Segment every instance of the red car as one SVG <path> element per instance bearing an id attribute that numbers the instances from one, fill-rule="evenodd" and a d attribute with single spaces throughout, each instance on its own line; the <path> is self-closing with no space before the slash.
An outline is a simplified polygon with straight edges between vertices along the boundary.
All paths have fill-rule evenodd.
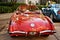
<path id="1" fill-rule="evenodd" d="M 37 9 L 39 8 L 34 5 L 20 5 L 17 9 L 13 14 L 10 19 L 10 21 L 8 31 L 10 36 L 32 36 L 30 35 L 34 36 L 38 36 L 43 35 L 44 36 L 48 36 L 55 33 L 55 29 L 53 23 L 49 17 L 43 15 L 41 11 Z"/>

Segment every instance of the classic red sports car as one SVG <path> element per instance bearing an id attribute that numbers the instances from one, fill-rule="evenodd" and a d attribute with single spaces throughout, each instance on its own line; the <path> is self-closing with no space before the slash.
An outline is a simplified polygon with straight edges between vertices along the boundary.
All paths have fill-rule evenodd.
<path id="1" fill-rule="evenodd" d="M 39 11 L 38 9 L 39 8 L 34 5 L 20 5 L 15 12 L 14 11 L 12 16 L 11 16 L 8 30 L 10 36 L 31 36 L 29 35 L 35 36 L 33 35 L 38 36 L 43 35 L 44 36 L 48 36 L 55 33 L 55 29 L 53 23 L 49 17 L 43 15 L 40 9 Z"/>

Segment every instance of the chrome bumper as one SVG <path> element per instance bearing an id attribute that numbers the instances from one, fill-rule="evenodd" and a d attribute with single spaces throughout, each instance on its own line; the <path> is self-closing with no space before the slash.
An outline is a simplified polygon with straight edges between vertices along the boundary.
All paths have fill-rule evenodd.
<path id="1" fill-rule="evenodd" d="M 18 31 L 14 31 L 12 32 L 8 32 L 11 33 L 21 33 L 26 34 L 28 32 Z"/>
<path id="2" fill-rule="evenodd" d="M 40 32 L 41 33 L 49 32 L 56 33 L 55 29 L 54 31 L 50 30 L 45 30 Z"/>
<path id="3" fill-rule="evenodd" d="M 55 29 L 54 31 L 50 30 L 45 30 L 43 31 L 38 32 L 41 34 L 42 33 L 49 32 L 56 33 Z M 17 33 L 28 34 L 28 32 L 18 31 L 14 31 L 12 32 L 8 32 L 11 33 Z"/>

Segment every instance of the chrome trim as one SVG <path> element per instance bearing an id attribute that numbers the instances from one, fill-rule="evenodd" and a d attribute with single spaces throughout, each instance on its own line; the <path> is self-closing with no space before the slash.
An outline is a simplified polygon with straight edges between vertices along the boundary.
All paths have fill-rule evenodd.
<path id="1" fill-rule="evenodd" d="M 19 31 L 14 31 L 12 32 L 8 32 L 11 33 L 26 33 L 27 35 L 27 32 Z"/>
<path id="2" fill-rule="evenodd" d="M 51 30 L 45 30 L 40 32 L 40 33 L 51 32 L 55 32 Z"/>

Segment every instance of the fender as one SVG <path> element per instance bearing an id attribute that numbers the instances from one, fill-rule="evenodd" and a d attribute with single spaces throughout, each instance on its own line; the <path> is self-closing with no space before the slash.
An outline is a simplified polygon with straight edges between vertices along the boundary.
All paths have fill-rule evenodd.
<path id="1" fill-rule="evenodd" d="M 44 17 L 48 20 L 46 21 L 49 21 L 49 23 L 52 29 L 50 30 L 55 30 L 53 21 L 48 17 L 46 16 Z"/>

